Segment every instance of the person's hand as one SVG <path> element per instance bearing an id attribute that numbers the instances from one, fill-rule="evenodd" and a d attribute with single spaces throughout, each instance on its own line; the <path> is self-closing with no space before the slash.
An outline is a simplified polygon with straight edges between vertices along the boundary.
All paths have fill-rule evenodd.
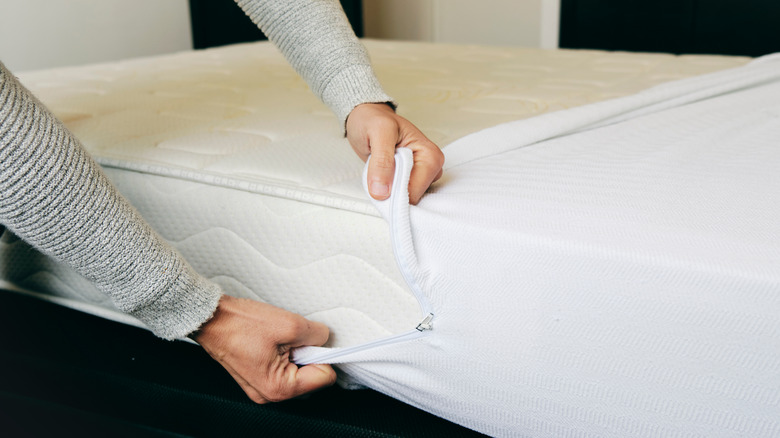
<path id="1" fill-rule="evenodd" d="M 241 299 L 223 295 L 213 317 L 191 336 L 198 343 L 231 374 L 251 400 L 257 403 L 264 403 L 286 400 L 333 384 L 336 379 L 335 371 L 328 365 L 310 365 L 299 367 L 290 361 L 290 349 L 301 346 L 320 346 L 327 341 L 330 332 L 325 325 L 271 305 L 247 299 Z"/>
<path id="2" fill-rule="evenodd" d="M 417 204 L 430 185 L 441 177 L 444 160 L 444 156 L 440 149 L 432 142 L 413 124 L 396 113 L 388 104 L 362 104 L 355 107 L 347 118 L 346 127 L 347 137 L 352 147 L 364 162 L 371 155 L 368 171 L 368 181 L 369 192 L 374 199 L 381 200 L 387 199 L 390 195 L 395 166 L 394 157 L 396 147 L 407 147 L 413 151 L 414 162 L 408 188 L 410 203 Z"/>

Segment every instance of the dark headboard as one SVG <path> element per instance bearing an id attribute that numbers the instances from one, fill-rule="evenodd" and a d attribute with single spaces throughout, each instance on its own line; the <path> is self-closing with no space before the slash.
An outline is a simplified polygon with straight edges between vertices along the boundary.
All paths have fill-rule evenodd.
<path id="1" fill-rule="evenodd" d="M 194 49 L 199 49 L 236 43 L 262 40 L 266 38 L 253 22 L 248 18 L 234 0 L 189 0 L 191 23 Z M 342 5 L 355 32 L 359 37 L 363 37 L 362 0 L 342 0 Z"/>
<path id="2" fill-rule="evenodd" d="M 587 48 L 613 50 L 740 55 L 756 56 L 780 51 L 780 0 L 561 0 L 560 46 L 567 48 Z"/>

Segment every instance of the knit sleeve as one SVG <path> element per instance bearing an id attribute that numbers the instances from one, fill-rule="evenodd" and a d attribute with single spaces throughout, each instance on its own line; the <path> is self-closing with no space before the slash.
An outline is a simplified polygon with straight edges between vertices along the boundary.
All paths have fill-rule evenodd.
<path id="1" fill-rule="evenodd" d="M 78 140 L 0 63 L 0 223 L 31 245 L 76 269 L 110 297 L 119 309 L 140 319 L 158 336 L 169 339 L 182 337 L 194 331 L 213 314 L 221 294 L 220 288 L 198 275 L 177 252 L 159 237 L 124 198 L 118 193 L 97 164 L 87 153 Z"/>
<path id="2" fill-rule="evenodd" d="M 280 50 L 313 91 L 337 116 L 343 125 L 353 108 L 362 103 L 389 103 L 395 107 L 395 103 L 383 90 L 373 71 L 367 52 L 355 35 L 338 0 L 235 0 L 238 4 Z"/>

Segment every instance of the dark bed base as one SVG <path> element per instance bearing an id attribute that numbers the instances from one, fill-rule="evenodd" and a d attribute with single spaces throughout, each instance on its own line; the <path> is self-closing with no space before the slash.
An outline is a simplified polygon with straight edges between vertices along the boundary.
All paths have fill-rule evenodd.
<path id="1" fill-rule="evenodd" d="M 193 48 L 199 49 L 236 43 L 265 40 L 265 36 L 257 27 L 244 13 L 234 0 L 189 0 L 190 15 L 193 41 Z M 362 0 L 342 0 L 341 3 L 347 17 L 357 36 L 363 37 Z"/>
<path id="2" fill-rule="evenodd" d="M 4 437 L 96 436 L 129 437 L 149 436 L 156 437 L 259 437 L 475 437 L 480 435 L 371 390 L 349 391 L 334 386 L 303 399 L 268 405 L 256 405 L 247 398 L 229 375 L 197 345 L 159 340 L 147 331 L 106 320 L 12 292 L 0 291 L 0 332 L 4 334 L 0 353 L 0 435 Z"/>
<path id="3" fill-rule="evenodd" d="M 561 0 L 560 46 L 566 48 L 578 48 L 654 52 L 759 56 L 780 51 L 780 33 L 777 28 L 780 17 L 780 1 L 770 0 Z"/>

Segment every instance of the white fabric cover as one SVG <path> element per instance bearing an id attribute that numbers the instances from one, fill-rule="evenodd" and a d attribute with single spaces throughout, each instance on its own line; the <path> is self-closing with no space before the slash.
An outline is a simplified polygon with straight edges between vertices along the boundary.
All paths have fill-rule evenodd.
<path id="1" fill-rule="evenodd" d="M 407 340 L 333 358 L 353 379 L 451 420 L 494 436 L 678 437 L 780 437 L 780 163 L 780 56 L 774 55 L 740 68 L 662 85 L 632 96 L 498 126 L 462 139 L 446 148 L 449 167 L 444 180 L 416 206 L 409 206 L 401 190 L 411 168 L 410 153 L 400 150 L 394 199 L 376 204 L 390 225 L 396 255 L 412 289 L 419 289 L 429 302 L 433 328 Z M 297 360 L 321 353 L 321 348 L 298 351 Z"/>

